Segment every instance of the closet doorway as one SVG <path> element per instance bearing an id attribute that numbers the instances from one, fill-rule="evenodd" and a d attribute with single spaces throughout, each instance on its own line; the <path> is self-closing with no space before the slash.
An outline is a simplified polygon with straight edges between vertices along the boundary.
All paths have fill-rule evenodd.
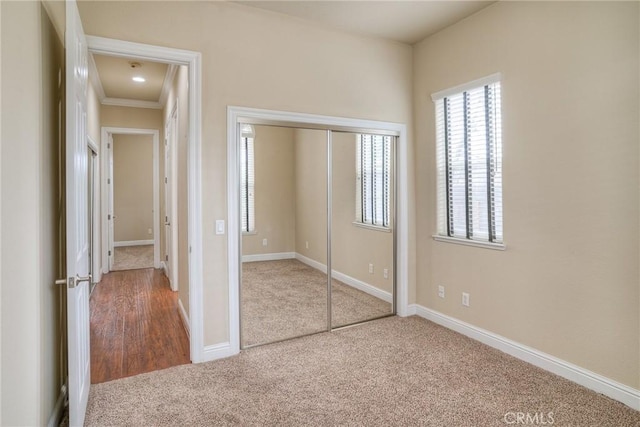
<path id="1" fill-rule="evenodd" d="M 239 247 L 239 264 L 240 348 L 247 348 L 347 326 L 396 314 L 396 149 L 398 132 L 389 129 L 336 127 L 286 123 L 239 117 L 237 121 L 237 160 Z"/>

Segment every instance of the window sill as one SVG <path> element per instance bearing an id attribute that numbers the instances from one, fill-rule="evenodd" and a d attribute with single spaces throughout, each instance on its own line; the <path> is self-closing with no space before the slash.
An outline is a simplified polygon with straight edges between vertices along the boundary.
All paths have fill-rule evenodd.
<path id="1" fill-rule="evenodd" d="M 355 221 L 351 223 L 355 226 L 376 231 L 389 233 L 393 230 L 389 227 L 384 227 L 375 225 L 367 224 Z"/>
<path id="2" fill-rule="evenodd" d="M 506 250 L 506 245 L 502 243 L 494 243 L 477 241 L 464 239 L 438 235 L 433 235 L 433 240 L 440 242 L 457 244 L 488 249 L 494 250 L 498 250 L 502 251 Z"/>

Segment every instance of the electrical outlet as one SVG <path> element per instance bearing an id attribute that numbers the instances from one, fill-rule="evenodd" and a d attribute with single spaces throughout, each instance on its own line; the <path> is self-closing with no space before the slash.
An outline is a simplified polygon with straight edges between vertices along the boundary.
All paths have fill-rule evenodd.
<path id="1" fill-rule="evenodd" d="M 266 247 L 268 245 L 268 241 L 265 237 L 262 241 L 262 245 Z"/>
<path id="2" fill-rule="evenodd" d="M 444 286 L 440 285 L 439 287 L 438 285 L 438 296 L 441 298 L 445 298 L 445 290 Z"/>
<path id="3" fill-rule="evenodd" d="M 389 275 L 388 269 L 386 267 L 383 271 L 383 275 L 384 279 L 388 279 Z"/>
<path id="4" fill-rule="evenodd" d="M 309 242 L 307 241 L 306 240 L 305 245 L 306 249 L 309 249 Z"/>
<path id="5" fill-rule="evenodd" d="M 372 274 L 374 273 L 374 266 L 371 262 L 369 265 L 369 273 Z"/>
<path id="6" fill-rule="evenodd" d="M 462 305 L 468 307 L 470 306 L 470 295 L 467 293 L 463 292 L 462 295 Z"/>

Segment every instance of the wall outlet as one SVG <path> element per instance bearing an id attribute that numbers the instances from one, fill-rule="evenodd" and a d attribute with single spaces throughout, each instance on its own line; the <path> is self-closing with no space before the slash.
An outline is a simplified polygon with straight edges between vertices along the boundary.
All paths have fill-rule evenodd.
<path id="1" fill-rule="evenodd" d="M 152 233 L 152 229 L 150 228 L 148 228 L 148 234 L 151 235 Z"/>
<path id="2" fill-rule="evenodd" d="M 268 245 L 268 241 L 265 237 L 262 241 L 262 245 L 266 247 Z"/>
<path id="3" fill-rule="evenodd" d="M 467 293 L 463 292 L 462 295 L 462 305 L 468 307 L 470 306 L 470 295 Z"/>
<path id="4" fill-rule="evenodd" d="M 374 266 L 371 262 L 369 265 L 369 273 L 372 274 L 374 273 Z"/>
<path id="5" fill-rule="evenodd" d="M 388 269 L 386 267 L 383 271 L 383 275 L 384 279 L 388 279 L 389 275 Z"/>
<path id="6" fill-rule="evenodd" d="M 441 285 L 439 285 L 438 288 L 438 296 L 441 298 L 445 298 L 445 287 Z"/>
<path id="7" fill-rule="evenodd" d="M 309 249 L 309 242 L 307 241 L 306 240 L 305 245 L 306 249 Z"/>

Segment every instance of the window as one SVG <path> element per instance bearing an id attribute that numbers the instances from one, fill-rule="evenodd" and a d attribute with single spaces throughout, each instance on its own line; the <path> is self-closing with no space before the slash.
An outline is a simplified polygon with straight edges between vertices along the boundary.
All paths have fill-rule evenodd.
<path id="1" fill-rule="evenodd" d="M 241 228 L 243 233 L 251 233 L 255 231 L 255 211 L 254 194 L 255 186 L 254 163 L 254 130 L 252 125 L 241 124 L 240 171 L 241 176 L 240 183 L 241 187 L 240 191 L 241 203 Z"/>
<path id="2" fill-rule="evenodd" d="M 503 239 L 502 168 L 500 90 L 499 75 L 495 75 L 432 96 L 436 106 L 436 132 L 438 187 L 438 236 L 442 236 L 476 242 L 484 242 L 501 246 Z"/>
<path id="3" fill-rule="evenodd" d="M 390 228 L 389 202 L 390 198 L 391 147 L 392 137 L 388 136 L 359 134 L 356 141 L 356 223 L 366 224 L 379 227 Z"/>

